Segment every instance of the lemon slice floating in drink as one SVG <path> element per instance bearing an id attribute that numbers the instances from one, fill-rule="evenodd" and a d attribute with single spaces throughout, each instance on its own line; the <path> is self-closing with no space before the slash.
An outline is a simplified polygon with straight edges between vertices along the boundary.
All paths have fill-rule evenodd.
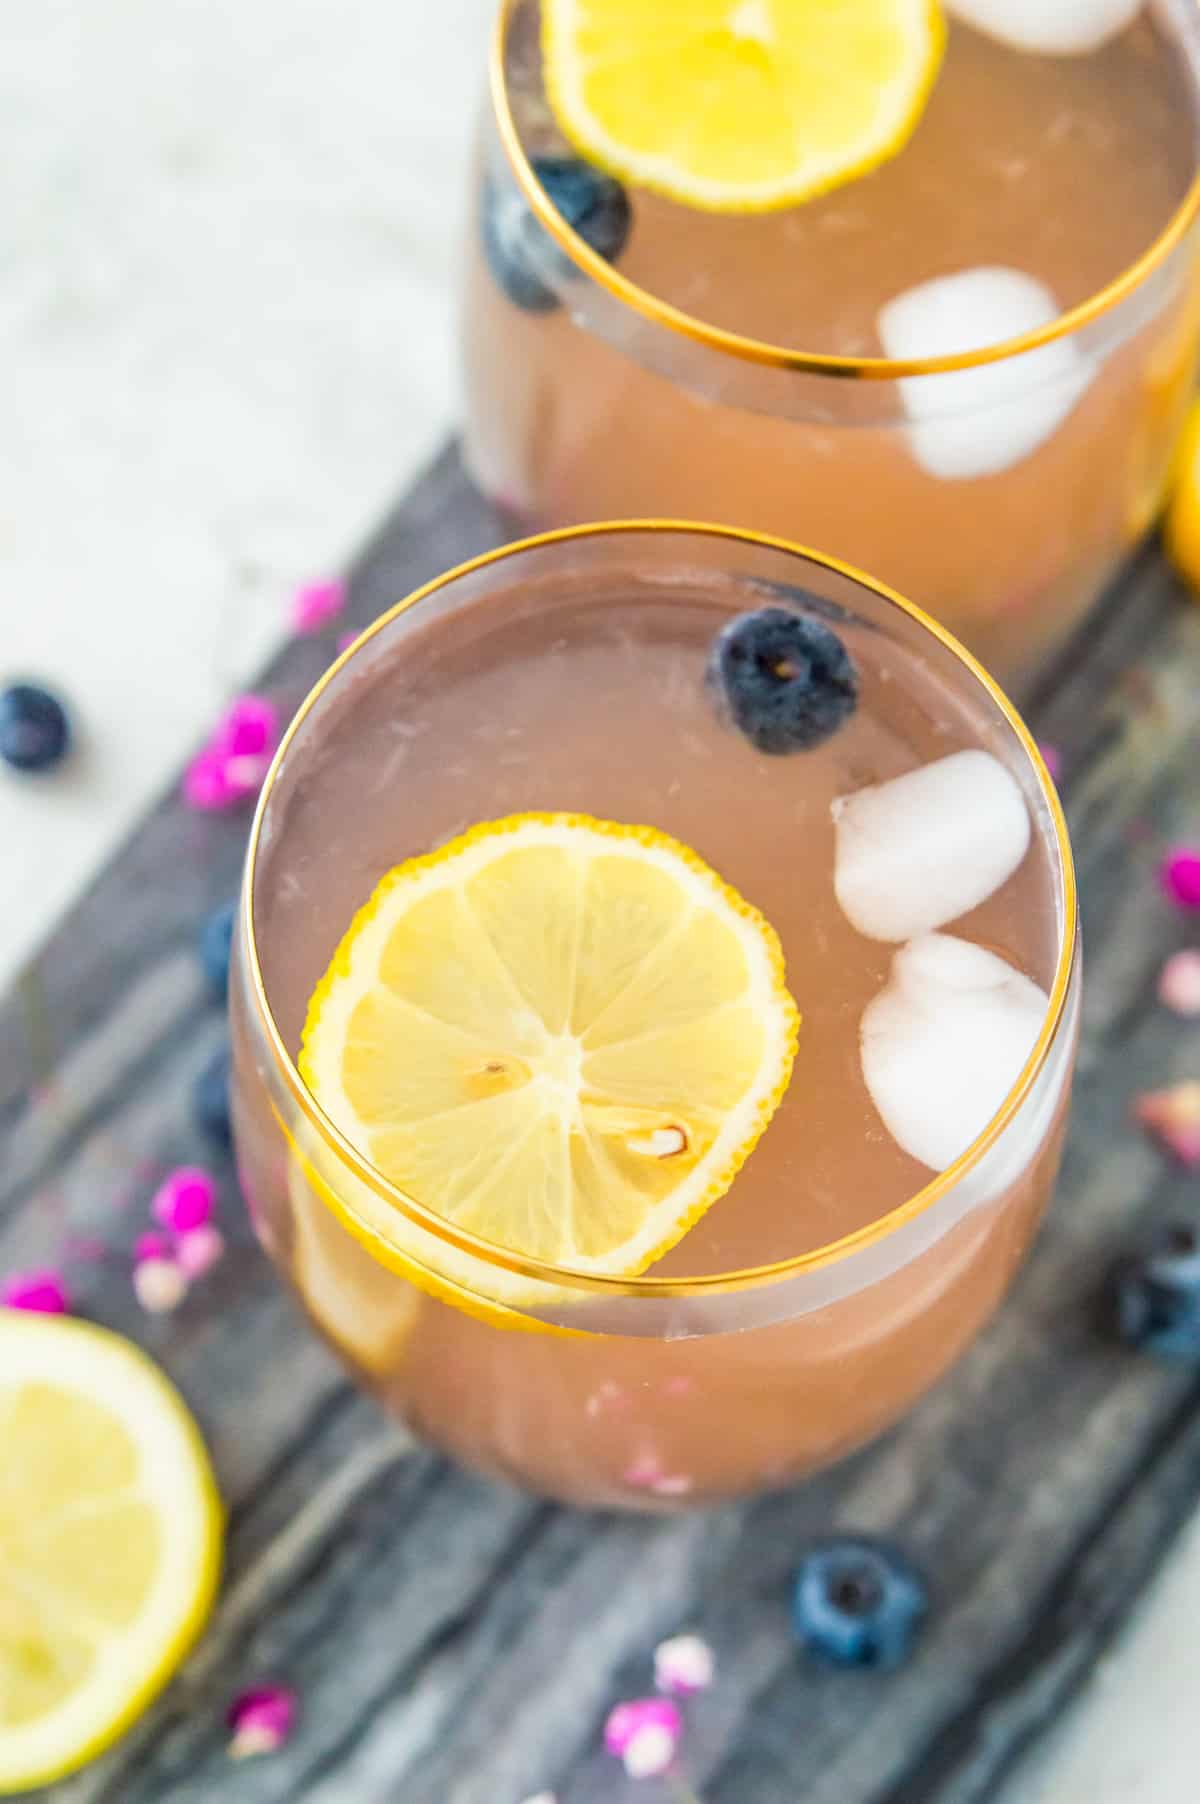
<path id="1" fill-rule="evenodd" d="M 543 58 L 547 91 L 560 126 L 578 151 L 625 180 L 711 211 L 759 211 L 795 205 L 866 172 L 901 150 L 917 124 L 940 65 L 946 30 L 936 0 L 724 0 L 691 0 L 667 7 L 642 0 L 543 0 Z"/>
<path id="2" fill-rule="evenodd" d="M 377 1169 L 452 1225 L 527 1258 L 598 1274 L 634 1275 L 653 1263 L 725 1191 L 768 1123 L 788 1084 L 799 1018 L 786 987 L 781 947 L 770 925 L 693 852 L 655 830 L 570 815 L 524 815 L 486 824 L 388 874 L 352 924 L 310 1006 L 299 1068 L 324 1110 Z"/>
<path id="3" fill-rule="evenodd" d="M 197 1429 L 180 1398 L 157 1368 L 131 1344 L 106 1331 L 81 1322 L 0 1309 L 0 1795 L 9 1795 L 59 1779 L 111 1744 L 170 1677 L 207 1619 L 219 1572 L 222 1514 L 209 1462 Z"/>

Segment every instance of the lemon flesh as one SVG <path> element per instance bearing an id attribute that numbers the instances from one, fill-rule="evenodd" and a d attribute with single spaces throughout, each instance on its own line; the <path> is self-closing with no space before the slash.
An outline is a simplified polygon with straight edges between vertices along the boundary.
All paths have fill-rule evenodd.
<path id="1" fill-rule="evenodd" d="M 756 211 L 793 206 L 865 172 L 901 150 L 918 122 L 940 65 L 946 28 L 935 0 L 695 0 L 543 0 L 543 59 L 546 90 L 562 130 L 580 152 L 626 181 L 709 211 Z"/>
<path id="2" fill-rule="evenodd" d="M 86 1323 L 0 1309 L 0 1764 L 0 1794 L 8 1795 L 56 1780 L 108 1747 L 170 1677 L 208 1616 L 220 1565 L 221 1511 L 208 1459 L 195 1424 L 163 1374 L 129 1342 Z"/>
<path id="3" fill-rule="evenodd" d="M 378 1171 L 431 1211 L 493 1246 L 551 1265 L 589 1273 L 632 1275 L 652 1264 L 727 1188 L 775 1111 L 790 1076 L 799 1017 L 786 987 L 781 947 L 769 924 L 690 850 L 655 830 L 570 815 L 523 815 L 484 825 L 387 875 L 349 929 L 310 1005 L 299 1067 L 327 1114 Z"/>

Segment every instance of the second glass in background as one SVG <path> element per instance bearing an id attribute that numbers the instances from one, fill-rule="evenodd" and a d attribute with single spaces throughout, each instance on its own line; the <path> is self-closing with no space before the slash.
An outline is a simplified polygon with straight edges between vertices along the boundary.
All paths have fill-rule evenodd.
<path id="1" fill-rule="evenodd" d="M 1025 686 L 1064 640 L 1155 516 L 1195 371 L 1198 15 L 1175 0 L 1151 0 L 1119 38 L 1083 58 L 1019 53 L 952 19 L 945 65 L 911 145 L 877 173 L 788 212 L 720 219 L 632 189 L 629 236 L 610 264 L 567 226 L 533 173 L 539 157 L 571 155 L 543 95 L 535 0 L 505 0 L 498 23 L 471 222 L 465 315 L 468 462 L 484 491 L 523 529 L 640 513 L 711 519 L 816 542 L 925 601 L 1006 682 Z M 960 271 L 963 260 L 1006 267 L 1054 291 L 1065 311 L 1003 348 L 964 354 L 957 321 L 907 363 L 881 357 L 875 316 L 899 286 Z"/>

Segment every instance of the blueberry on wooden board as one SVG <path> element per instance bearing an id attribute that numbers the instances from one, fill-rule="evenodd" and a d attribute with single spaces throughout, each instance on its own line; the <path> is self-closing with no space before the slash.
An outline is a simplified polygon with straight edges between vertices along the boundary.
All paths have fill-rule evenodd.
<path id="1" fill-rule="evenodd" d="M 797 1570 L 793 1594 L 792 1619 L 796 1638 L 809 1654 L 828 1665 L 890 1670 L 907 1660 L 928 1612 L 928 1591 L 922 1575 L 907 1556 L 891 1543 L 867 1537 L 832 1537 L 813 1544 L 804 1555 Z"/>
<path id="2" fill-rule="evenodd" d="M 215 997 L 220 1001 L 227 997 L 232 943 L 237 907 L 237 900 L 231 900 L 211 912 L 202 922 L 198 942 L 199 957 L 204 974 Z"/>
<path id="3" fill-rule="evenodd" d="M 1129 1344 L 1171 1362 L 1200 1365 L 1200 1234 L 1189 1224 L 1172 1223 L 1156 1230 L 1141 1250 L 1118 1263 L 1111 1276 L 1111 1295 L 1117 1333 Z"/>

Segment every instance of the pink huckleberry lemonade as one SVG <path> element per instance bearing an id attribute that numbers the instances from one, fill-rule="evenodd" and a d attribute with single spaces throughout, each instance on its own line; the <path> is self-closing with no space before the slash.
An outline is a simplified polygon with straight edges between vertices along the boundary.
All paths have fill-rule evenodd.
<path id="1" fill-rule="evenodd" d="M 819 544 L 919 598 L 1005 680 L 1027 682 L 1052 655 L 1156 514 L 1195 370 L 1200 12 L 1190 0 L 696 0 L 671 8 L 635 0 L 503 0 L 471 202 L 464 317 L 467 460 L 481 488 L 525 529 L 643 513 L 730 522 Z"/>
<path id="2" fill-rule="evenodd" d="M 388 613 L 344 654 L 301 707 L 267 779 L 252 835 L 233 970 L 234 1108 L 240 1176 L 261 1237 L 318 1329 L 376 1395 L 421 1435 L 476 1469 L 585 1506 L 675 1510 L 787 1483 L 844 1454 L 892 1422 L 956 1359 L 1002 1299 L 1051 1194 L 1067 1107 L 1079 1010 L 1074 883 L 1061 809 L 1032 741 L 1002 694 L 945 632 L 903 600 L 831 560 L 734 530 L 637 523 L 556 533 L 463 565 Z"/>

